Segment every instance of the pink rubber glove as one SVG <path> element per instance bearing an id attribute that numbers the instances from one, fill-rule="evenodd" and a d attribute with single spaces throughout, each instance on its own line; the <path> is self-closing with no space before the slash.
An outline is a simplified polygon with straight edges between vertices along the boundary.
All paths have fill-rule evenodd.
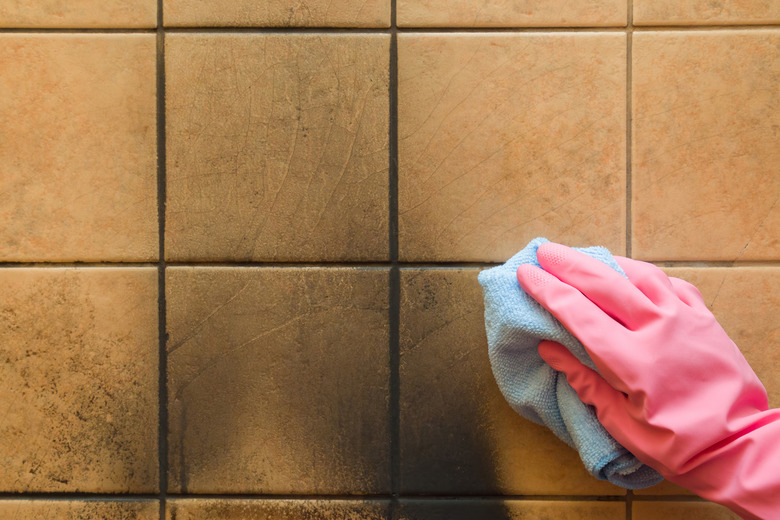
<path id="1" fill-rule="evenodd" d="M 581 364 L 563 345 L 548 341 L 540 343 L 539 352 L 552 367 L 564 373 L 582 401 L 595 407 L 598 417 L 609 433 L 643 462 L 659 471 L 665 478 L 709 500 L 725 505 L 745 518 L 780 519 L 780 409 L 768 410 L 767 392 L 743 356 L 718 323 L 693 285 L 667 276 L 654 265 L 615 256 L 627 279 L 600 261 L 560 244 L 544 243 L 536 253 L 543 270 L 530 265 L 521 266 L 517 273 L 522 288 L 555 316 L 584 346 L 602 375 Z"/>

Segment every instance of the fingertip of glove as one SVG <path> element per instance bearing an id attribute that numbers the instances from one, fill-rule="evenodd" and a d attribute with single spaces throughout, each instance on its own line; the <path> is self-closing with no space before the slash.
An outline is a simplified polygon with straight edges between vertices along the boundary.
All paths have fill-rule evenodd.
<path id="1" fill-rule="evenodd" d="M 518 267 L 517 272 L 517 277 L 518 281 L 523 288 L 527 290 L 532 290 L 536 288 L 544 286 L 549 280 L 549 275 L 539 268 L 530 264 L 523 264 Z"/>

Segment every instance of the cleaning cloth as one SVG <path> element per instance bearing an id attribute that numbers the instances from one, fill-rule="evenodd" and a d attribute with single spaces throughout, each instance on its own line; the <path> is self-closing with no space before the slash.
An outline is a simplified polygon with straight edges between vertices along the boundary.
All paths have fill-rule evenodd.
<path id="1" fill-rule="evenodd" d="M 595 365 L 580 342 L 551 314 L 522 290 L 517 280 L 516 271 L 521 264 L 532 264 L 539 267 L 536 249 L 548 239 L 536 238 L 503 265 L 480 272 L 478 279 L 483 289 L 485 304 L 485 320 L 491 366 L 499 388 L 513 409 L 525 418 L 549 428 L 562 440 L 577 451 L 587 470 L 595 477 L 629 489 L 641 489 L 658 483 L 663 479 L 659 473 L 642 463 L 611 436 L 600 423 L 592 407 L 582 403 L 564 375 L 548 366 L 538 354 L 537 347 L 541 340 L 552 340 L 563 344 L 584 364 L 595 370 Z M 575 248 L 603 262 L 620 273 L 625 274 L 605 247 Z"/>

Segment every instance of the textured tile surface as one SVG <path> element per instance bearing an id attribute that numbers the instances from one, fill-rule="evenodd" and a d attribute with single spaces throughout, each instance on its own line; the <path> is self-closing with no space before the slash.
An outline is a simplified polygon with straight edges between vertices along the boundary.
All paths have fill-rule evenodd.
<path id="1" fill-rule="evenodd" d="M 462 500 L 444 500 L 428 501 L 402 501 L 400 520 L 525 520 L 535 519 L 556 520 L 623 520 L 625 516 L 625 505 L 621 503 L 573 502 L 563 501 L 559 502 L 483 500 L 476 501 Z"/>
<path id="2" fill-rule="evenodd" d="M 174 260 L 379 260 L 387 258 L 388 212 L 388 83 L 389 37 L 382 35 L 176 35 L 166 38 L 168 168 L 166 254 Z"/>
<path id="3" fill-rule="evenodd" d="M 773 0 L 633 0 L 633 24 L 638 25 L 698 25 L 775 23 L 780 21 L 780 2 Z"/>
<path id="4" fill-rule="evenodd" d="M 43 518 L 57 520 L 159 520 L 159 504 L 155 501 L 133 502 L 87 501 L 15 500 L 2 500 L 0 504 L 0 516 L 5 520 L 37 520 Z"/>
<path id="5" fill-rule="evenodd" d="M 654 520 L 662 518 L 666 520 L 739 520 L 741 517 L 722 506 L 710 503 L 655 502 L 641 502 L 635 501 L 633 504 L 633 514 L 632 518 L 635 520 Z"/>
<path id="6" fill-rule="evenodd" d="M 390 27 L 390 0 L 271 0 L 260 2 L 248 0 L 164 0 L 165 26 L 270 26 L 293 27 L 301 26 L 352 27 Z"/>
<path id="7" fill-rule="evenodd" d="M 388 385 L 389 381 L 387 275 L 386 269 L 244 268 L 181 268 L 169 268 L 166 282 L 169 338 L 170 489 L 176 491 L 226 493 L 387 493 L 389 481 Z"/>
<path id="8" fill-rule="evenodd" d="M 616 253 L 625 250 L 625 38 L 623 34 L 556 33 L 547 35 L 403 34 L 399 36 L 399 206 L 400 254 L 402 260 L 504 261 L 539 234 L 572 245 L 604 244 Z"/>
<path id="9" fill-rule="evenodd" d="M 146 34 L 108 35 L 45 34 L 27 35 L 10 33 L 0 35 L 0 220 L 0 261 L 154 260 L 158 251 L 157 220 L 155 89 L 155 36 Z"/>
<path id="10" fill-rule="evenodd" d="M 168 502 L 167 516 L 168 520 L 313 520 L 383 520 L 387 519 L 388 503 L 383 501 L 306 500 L 245 500 L 229 499 L 225 500 L 207 499 L 175 499 Z"/>
<path id="11" fill-rule="evenodd" d="M 528 26 L 626 26 L 626 2 L 619 0 L 589 0 L 573 3 L 561 0 L 397 0 L 397 22 L 399 27 L 487 27 Z"/>
<path id="12" fill-rule="evenodd" d="M 0 27 L 45 28 L 150 28 L 156 26 L 157 10 L 157 0 L 5 0 L 0 5 Z"/>
<path id="13" fill-rule="evenodd" d="M 780 30 L 756 30 L 752 31 L 727 31 L 636 33 L 633 39 L 633 212 L 633 253 L 636 258 L 658 260 L 755 260 L 780 258 L 780 236 L 776 231 L 780 226 L 780 91 L 777 87 L 780 76 Z"/>
<path id="14" fill-rule="evenodd" d="M 157 274 L 154 268 L 28 269 L 0 269 L 0 401 L 2 408 L 0 417 L 0 491 L 154 492 L 158 478 L 157 438 L 158 337 Z"/>
<path id="15" fill-rule="evenodd" d="M 521 494 L 623 494 L 624 490 L 593 478 L 585 470 L 577 454 L 546 429 L 522 418 L 511 409 L 497 387 L 489 363 L 483 316 L 482 292 L 477 280 L 478 270 L 402 269 L 401 274 L 401 353 L 400 364 L 401 490 L 406 493 Z"/>

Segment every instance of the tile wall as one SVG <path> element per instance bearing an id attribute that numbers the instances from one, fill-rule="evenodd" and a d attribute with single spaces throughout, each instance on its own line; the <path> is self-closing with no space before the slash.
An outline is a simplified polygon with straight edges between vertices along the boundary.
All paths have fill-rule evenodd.
<path id="1" fill-rule="evenodd" d="M 631 493 L 588 476 L 575 453 L 547 431 L 513 413 L 494 384 L 487 356 L 478 270 L 502 262 L 537 235 L 575 246 L 603 244 L 615 253 L 653 262 L 696 285 L 766 385 L 773 406 L 780 406 L 780 2 L 776 0 L 269 0 L 32 0 L 0 3 L 0 467 L 0 517 L 10 519 L 399 519 L 729 519 L 737 516 L 669 484 Z"/>

